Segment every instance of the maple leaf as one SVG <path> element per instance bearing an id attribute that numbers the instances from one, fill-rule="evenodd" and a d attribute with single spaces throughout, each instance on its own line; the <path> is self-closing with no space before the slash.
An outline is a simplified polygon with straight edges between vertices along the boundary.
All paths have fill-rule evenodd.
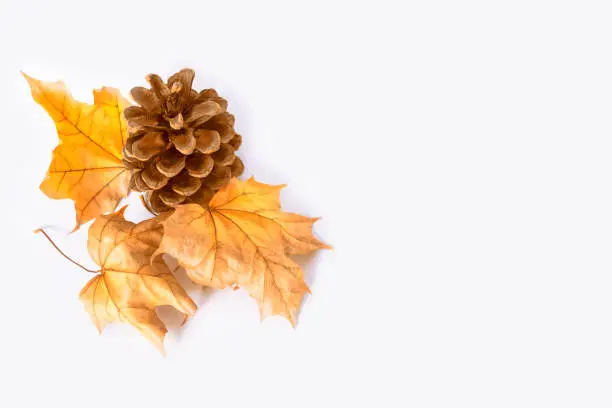
<path id="1" fill-rule="evenodd" d="M 74 100 L 62 82 L 43 82 L 23 74 L 30 86 L 33 98 L 43 107 L 55 122 L 60 142 L 53 152 L 52 160 L 45 178 L 39 188 L 48 196 L 55 199 L 71 198 L 75 203 L 76 217 L 75 231 L 84 223 L 102 214 L 113 211 L 121 199 L 127 196 L 130 176 L 122 161 L 122 149 L 128 134 L 123 111 L 129 104 L 116 89 L 104 87 L 100 90 L 94 90 L 94 104 L 90 105 Z"/>
<path id="2" fill-rule="evenodd" d="M 262 319 L 270 315 L 280 315 L 285 317 L 295 326 L 297 312 L 303 296 L 309 289 L 304 281 L 302 268 L 288 257 L 287 253 L 307 253 L 317 249 L 330 247 L 316 239 L 312 233 L 312 226 L 317 219 L 280 211 L 280 190 L 285 186 L 272 186 L 260 183 L 251 178 L 245 182 L 235 179 L 214 195 L 207 209 L 195 204 L 179 205 L 172 214 L 164 215 L 160 221 L 164 227 L 163 239 L 157 252 L 171 254 L 185 270 L 190 278 L 198 284 L 219 288 L 239 286 L 247 290 L 258 302 Z"/>
<path id="3" fill-rule="evenodd" d="M 167 329 L 154 310 L 155 306 L 170 305 L 186 315 L 193 315 L 197 307 L 173 276 L 161 257 L 151 258 L 162 238 L 162 225 L 155 219 L 150 219 L 137 224 L 125 220 L 123 214 L 125 206 L 118 212 L 98 218 L 91 226 L 88 233 L 88 249 L 92 258 L 101 268 L 98 275 L 89 281 L 80 293 L 80 298 L 100 333 L 107 323 L 116 321 L 129 323 L 137 329 L 163 352 L 163 340 Z"/>

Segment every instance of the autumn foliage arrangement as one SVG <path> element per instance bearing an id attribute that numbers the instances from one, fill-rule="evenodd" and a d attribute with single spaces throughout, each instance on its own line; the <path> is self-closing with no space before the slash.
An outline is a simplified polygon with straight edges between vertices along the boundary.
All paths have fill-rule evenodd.
<path id="1" fill-rule="evenodd" d="M 100 270 L 83 269 L 95 275 L 81 291 L 80 298 L 99 332 L 111 322 L 128 322 L 162 351 L 166 328 L 155 312 L 157 306 L 170 305 L 187 317 L 195 313 L 198 307 L 178 282 L 163 256 L 172 256 L 196 284 L 219 289 L 231 287 L 244 289 L 257 301 L 262 319 L 271 315 L 284 316 L 295 326 L 297 314 L 304 294 L 309 291 L 300 266 L 290 258 L 294 254 L 306 254 L 328 246 L 314 237 L 312 227 L 317 219 L 281 211 L 280 192 L 283 187 L 260 183 L 251 178 L 245 181 L 238 180 L 245 166 L 236 153 L 243 139 L 234 129 L 234 117 L 227 110 L 229 104 L 212 89 L 193 90 L 194 70 L 184 69 L 173 75 L 165 82 L 157 75 L 147 75 L 150 88 L 134 87 L 130 93 L 136 105 L 123 98 L 116 89 L 105 87 L 94 91 L 94 105 L 75 101 L 62 82 L 43 82 L 25 75 L 35 101 L 42 106 L 55 122 L 59 139 L 41 189 L 49 198 L 73 200 L 76 212 L 75 231 L 83 224 L 93 220 L 88 232 L 88 252 Z M 142 202 L 153 216 L 138 224 L 125 220 L 124 207 L 115 212 L 119 204 L 130 192 L 140 193 Z M 44 230 L 38 230 L 65 256 Z"/>

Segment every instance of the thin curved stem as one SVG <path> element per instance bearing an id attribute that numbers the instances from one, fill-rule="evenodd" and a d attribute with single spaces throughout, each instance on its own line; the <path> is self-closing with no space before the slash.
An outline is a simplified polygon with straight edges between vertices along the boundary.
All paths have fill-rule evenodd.
<path id="1" fill-rule="evenodd" d="M 101 271 L 91 270 L 85 267 L 72 259 L 68 256 L 59 248 L 45 231 L 41 228 L 34 231 L 34 233 L 36 233 L 41 232 L 49 241 L 53 246 L 61 255 L 74 264 L 78 266 L 82 269 L 90 273 L 97 273 Z"/>

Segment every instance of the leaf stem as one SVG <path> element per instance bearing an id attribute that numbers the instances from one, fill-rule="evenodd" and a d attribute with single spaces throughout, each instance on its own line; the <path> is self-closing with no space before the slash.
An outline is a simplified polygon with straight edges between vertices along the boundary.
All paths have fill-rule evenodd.
<path id="1" fill-rule="evenodd" d="M 41 232 L 49 241 L 53 246 L 61 255 L 74 264 L 78 266 L 82 269 L 90 273 L 97 273 L 101 271 L 91 270 L 85 267 L 72 259 L 68 256 L 59 248 L 45 231 L 41 228 L 38 229 L 33 232 L 36 233 Z"/>

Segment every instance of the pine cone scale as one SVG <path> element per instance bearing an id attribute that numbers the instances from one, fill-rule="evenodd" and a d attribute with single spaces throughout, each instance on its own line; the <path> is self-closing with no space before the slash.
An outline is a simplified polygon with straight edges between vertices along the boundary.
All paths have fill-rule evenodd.
<path id="1" fill-rule="evenodd" d="M 216 161 L 211 157 L 207 155 L 201 154 L 194 154 L 187 159 L 186 164 L 186 169 L 191 176 L 199 178 L 203 178 L 209 175 L 213 168 Z"/>
<path id="2" fill-rule="evenodd" d="M 214 130 L 204 129 L 197 129 L 194 133 L 196 140 L 196 148 L 200 153 L 205 154 L 210 154 L 216 152 L 220 148 L 221 144 L 221 138 L 218 132 Z"/>
<path id="3" fill-rule="evenodd" d="M 181 153 L 174 149 L 165 151 L 161 156 L 160 154 L 160 160 L 156 164 L 157 169 L 163 174 L 167 177 L 173 177 L 177 175 L 182 171 L 186 164 L 186 157 Z"/>

